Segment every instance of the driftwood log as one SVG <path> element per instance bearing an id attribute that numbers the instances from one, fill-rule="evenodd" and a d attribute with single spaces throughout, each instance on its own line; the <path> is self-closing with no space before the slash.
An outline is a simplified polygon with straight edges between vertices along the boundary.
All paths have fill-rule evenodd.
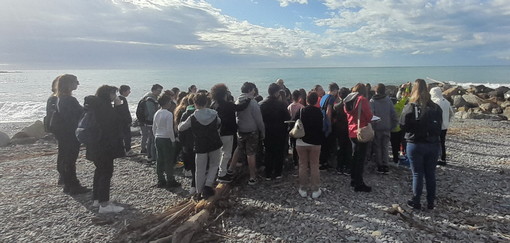
<path id="1" fill-rule="evenodd" d="M 193 236 L 202 231 L 209 222 L 214 222 L 219 216 L 214 220 L 209 220 L 215 210 L 218 200 L 222 199 L 228 196 L 231 188 L 229 184 L 219 183 L 215 189 L 215 195 L 205 200 L 196 201 L 192 198 L 181 202 L 175 205 L 170 207 L 161 213 L 149 216 L 144 219 L 135 222 L 129 225 L 116 236 L 115 242 L 154 242 L 158 243 L 167 242 L 177 242 L 181 243 L 192 242 Z"/>

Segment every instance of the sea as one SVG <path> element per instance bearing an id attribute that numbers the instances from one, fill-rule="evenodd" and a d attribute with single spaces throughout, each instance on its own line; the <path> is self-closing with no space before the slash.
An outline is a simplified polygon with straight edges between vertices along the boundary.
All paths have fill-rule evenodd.
<path id="1" fill-rule="evenodd" d="M 254 82 L 262 95 L 266 97 L 268 85 L 280 78 L 284 80 L 286 86 L 291 90 L 302 88 L 309 91 L 315 84 L 321 84 L 326 90 L 329 83 L 335 82 L 341 87 L 353 87 L 357 82 L 376 84 L 397 85 L 413 81 L 418 78 L 422 78 L 429 82 L 447 82 L 453 84 L 465 86 L 482 84 L 492 88 L 503 86 L 510 87 L 510 66 L 454 66 L 432 67 L 340 67 L 310 68 L 181 68 L 158 70 L 124 70 L 120 69 L 108 70 L 101 69 L 75 70 L 0 70 L 0 123 L 29 122 L 42 119 L 45 115 L 46 100 L 50 96 L 52 80 L 59 75 L 68 73 L 76 75 L 80 83 L 79 88 L 72 93 L 81 104 L 85 96 L 94 94 L 98 87 L 104 84 L 119 86 L 123 84 L 130 86 L 132 93 L 127 99 L 133 114 L 139 99 L 148 92 L 153 84 L 160 84 L 166 89 L 177 87 L 182 91 L 186 91 L 188 87 L 194 84 L 199 89 L 209 90 L 215 83 L 225 83 L 234 96 L 240 95 L 240 88 L 244 82 Z"/>

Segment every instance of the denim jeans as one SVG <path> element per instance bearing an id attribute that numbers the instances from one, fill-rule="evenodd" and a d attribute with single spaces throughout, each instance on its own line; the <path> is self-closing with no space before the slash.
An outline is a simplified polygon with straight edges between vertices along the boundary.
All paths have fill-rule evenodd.
<path id="1" fill-rule="evenodd" d="M 436 181 L 435 176 L 437 161 L 440 150 L 440 143 L 407 143 L 407 155 L 409 159 L 413 177 L 413 197 L 412 199 L 415 204 L 419 204 L 423 189 L 423 180 L 425 176 L 427 195 L 427 201 L 429 204 L 433 204 L 436 196 Z"/>

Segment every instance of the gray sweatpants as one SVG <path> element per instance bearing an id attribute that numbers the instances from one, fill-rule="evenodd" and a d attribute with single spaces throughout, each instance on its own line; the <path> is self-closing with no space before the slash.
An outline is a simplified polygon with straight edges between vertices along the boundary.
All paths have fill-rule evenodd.
<path id="1" fill-rule="evenodd" d="M 196 193 L 203 193 L 203 187 L 206 186 L 212 187 L 217 175 L 219 165 L 222 153 L 221 148 L 208 153 L 196 153 L 195 158 L 195 163 L 196 169 L 195 173 L 196 187 Z"/>
<path id="2" fill-rule="evenodd" d="M 374 153 L 377 166 L 386 166 L 388 165 L 389 155 L 389 146 L 391 131 L 375 131 L 375 136 L 372 145 L 372 149 Z"/>

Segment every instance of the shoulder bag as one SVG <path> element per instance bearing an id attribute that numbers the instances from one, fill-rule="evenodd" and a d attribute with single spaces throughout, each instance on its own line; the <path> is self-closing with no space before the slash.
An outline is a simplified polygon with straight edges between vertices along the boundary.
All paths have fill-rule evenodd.
<path id="1" fill-rule="evenodd" d="M 359 101 L 358 107 L 358 111 L 357 130 L 357 137 L 358 141 L 364 143 L 372 141 L 374 137 L 374 131 L 370 122 L 364 127 L 360 127 L 360 123 L 361 111 L 362 111 L 361 106 L 361 101 Z"/>
<path id="2" fill-rule="evenodd" d="M 302 108 L 300 110 L 300 115 L 298 119 L 295 122 L 294 126 L 289 133 L 290 136 L 297 139 L 301 138 L 305 136 L 305 132 L 303 124 L 301 120 Z"/>

